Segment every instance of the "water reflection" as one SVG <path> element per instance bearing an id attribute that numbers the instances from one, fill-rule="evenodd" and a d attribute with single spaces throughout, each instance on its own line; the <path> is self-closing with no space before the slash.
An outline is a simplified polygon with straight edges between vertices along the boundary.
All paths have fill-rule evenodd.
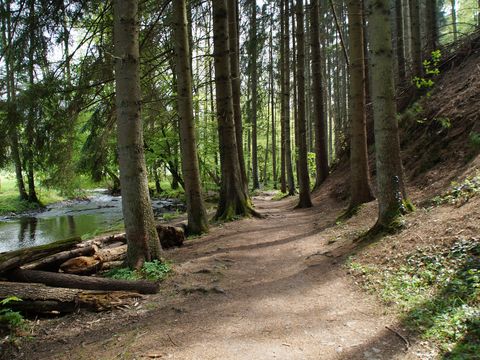
<path id="1" fill-rule="evenodd" d="M 30 246 L 46 244 L 55 241 L 77 236 L 84 236 L 88 234 L 100 233 L 113 228 L 117 230 L 121 228 L 123 220 L 120 197 L 114 197 L 98 192 L 87 200 L 66 202 L 51 205 L 43 212 L 26 216 L 16 216 L 8 218 L 0 218 L 0 252 L 9 251 Z M 184 204 L 174 200 L 154 200 L 152 204 L 156 216 L 166 212 L 171 212 L 177 209 L 184 210 Z"/>

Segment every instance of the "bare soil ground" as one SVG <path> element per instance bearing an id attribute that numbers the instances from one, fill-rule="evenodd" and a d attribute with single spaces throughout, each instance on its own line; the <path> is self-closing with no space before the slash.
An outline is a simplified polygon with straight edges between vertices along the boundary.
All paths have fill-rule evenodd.
<path id="1" fill-rule="evenodd" d="M 405 342 L 398 334 L 409 337 L 395 319 L 394 313 L 357 287 L 344 264 L 347 256 L 331 256 L 374 224 L 377 207 L 372 203 L 363 209 L 360 215 L 343 224 L 336 225 L 336 217 L 342 212 L 342 203 L 330 195 L 339 185 L 340 178 L 331 178 L 316 196 L 314 209 L 294 210 L 295 200 L 271 201 L 268 194 L 254 198 L 257 209 L 265 215 L 266 219 L 246 219 L 217 226 L 206 236 L 189 241 L 187 246 L 167 253 L 167 257 L 173 261 L 175 274 L 164 282 L 160 294 L 139 299 L 135 307 L 97 314 L 77 314 L 62 318 L 39 321 L 33 331 L 34 339 L 23 343 L 16 357 L 26 359 L 133 359 L 152 358 L 197 359 L 408 359 L 425 358 L 429 348 L 418 344 L 406 350 Z"/>

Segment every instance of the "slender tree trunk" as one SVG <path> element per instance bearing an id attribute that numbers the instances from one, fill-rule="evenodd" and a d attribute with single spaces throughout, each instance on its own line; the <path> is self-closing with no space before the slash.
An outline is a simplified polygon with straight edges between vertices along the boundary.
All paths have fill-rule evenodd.
<path id="1" fill-rule="evenodd" d="M 231 72 L 229 54 L 229 41 L 227 7 L 226 0 L 213 0 L 213 22 L 214 44 L 215 74 L 218 130 L 219 134 L 220 160 L 221 164 L 222 176 L 219 203 L 215 217 L 216 219 L 227 220 L 232 219 L 235 215 L 243 216 L 256 213 L 251 206 L 249 199 L 242 182 L 236 142 L 233 110 L 232 91 Z"/>
<path id="2" fill-rule="evenodd" d="M 114 0 L 114 44 L 116 57 L 115 70 L 117 129 L 117 137 L 123 212 L 128 246 L 127 255 L 127 263 L 129 267 L 138 269 L 147 261 L 160 258 L 161 252 L 161 247 L 155 225 L 152 207 L 150 201 L 144 153 L 143 128 L 141 118 L 141 106 L 139 48 L 138 0 Z"/>
<path id="3" fill-rule="evenodd" d="M 296 5 L 296 27 L 297 49 L 297 77 L 298 89 L 297 93 L 298 99 L 298 117 L 297 121 L 298 127 L 298 163 L 299 193 L 299 202 L 296 208 L 307 208 L 312 206 L 310 194 L 310 181 L 308 168 L 307 149 L 306 126 L 305 84 L 305 60 L 304 9 L 303 0 L 297 0 Z"/>
<path id="4" fill-rule="evenodd" d="M 249 48 L 250 46 L 251 86 L 251 109 L 252 131 L 252 149 L 251 153 L 252 159 L 252 175 L 253 189 L 258 189 L 259 187 L 258 165 L 257 138 L 258 133 L 257 128 L 257 100 L 258 95 L 257 90 L 257 21 L 257 13 L 256 0 L 250 0 L 251 10 Z"/>
<path id="5" fill-rule="evenodd" d="M 350 164 L 351 170 L 350 174 L 351 190 L 350 209 L 353 209 L 362 204 L 374 200 L 370 186 L 370 178 L 368 161 L 366 125 L 365 86 L 364 49 L 363 19 L 363 12 L 362 3 L 357 0 L 348 0 L 348 15 L 350 46 L 350 111 L 351 134 L 350 137 Z"/>
<path id="6" fill-rule="evenodd" d="M 396 15 L 395 19 L 396 33 L 396 48 L 398 68 L 398 75 L 399 85 L 405 84 L 406 80 L 406 73 L 405 50 L 404 38 L 403 23 L 403 11 L 402 0 L 395 0 L 395 11 Z M 349 43 L 352 44 L 352 41 Z"/>
<path id="7" fill-rule="evenodd" d="M 285 15 L 284 19 L 285 23 L 284 40 L 284 75 L 284 95 L 285 116 L 284 120 L 285 152 L 285 161 L 288 190 L 289 195 L 295 195 L 295 187 L 292 162 L 291 146 L 290 119 L 290 52 L 289 15 L 290 13 L 289 0 L 285 0 Z"/>
<path id="8" fill-rule="evenodd" d="M 34 119 L 36 111 L 33 97 L 30 101 L 27 122 L 26 127 L 27 143 L 25 156 L 27 164 L 28 195 L 28 201 L 34 203 L 38 203 L 39 201 L 36 193 L 34 175 L 34 162 L 33 158 L 34 138 L 34 127 L 35 119 Z M 28 61 L 28 67 L 29 85 L 31 89 L 34 85 L 34 62 L 35 42 L 36 36 L 35 31 L 36 27 L 35 10 L 35 4 L 34 0 L 29 0 L 29 38 Z"/>
<path id="9" fill-rule="evenodd" d="M 429 54 L 437 48 L 438 35 L 437 20 L 437 0 L 426 0 L 426 42 L 425 47 L 428 54 Z"/>
<path id="10" fill-rule="evenodd" d="M 228 0 L 227 4 L 228 8 L 229 31 L 230 59 L 232 78 L 232 89 L 234 113 L 235 131 L 240 169 L 243 183 L 245 187 L 245 191 L 248 191 L 248 182 L 246 173 L 245 162 L 243 147 L 243 132 L 241 106 L 241 83 L 240 78 L 239 55 L 238 17 L 237 8 L 238 10 L 238 0 Z"/>
<path id="11" fill-rule="evenodd" d="M 328 153 L 326 141 L 326 123 L 324 107 L 324 96 L 322 74 L 322 68 L 323 58 L 320 49 L 320 37 L 319 14 L 319 0 L 312 0 L 310 9 L 311 13 L 310 17 L 311 25 L 311 34 L 310 38 L 311 42 L 312 64 L 312 77 L 313 79 L 312 90 L 314 109 L 315 143 L 315 155 L 316 169 L 315 188 L 318 189 L 328 176 Z"/>
<path id="12" fill-rule="evenodd" d="M 285 7 L 285 1 L 289 0 L 280 0 L 280 19 L 281 27 L 280 50 L 280 87 L 281 117 L 280 121 L 281 129 L 281 154 L 280 152 L 281 160 L 280 177 L 281 193 L 287 193 L 286 174 L 286 149 L 285 145 L 286 143 L 285 134 L 286 118 L 285 89 L 285 77 L 287 76 L 285 72 L 285 63 L 286 59 L 285 50 L 285 20 L 286 16 Z"/>
<path id="13" fill-rule="evenodd" d="M 404 186 L 400 150 L 398 126 L 396 119 L 395 92 L 392 69 L 393 65 L 393 56 L 389 18 L 390 14 L 389 0 L 367 0 L 369 19 L 369 26 L 368 30 L 370 50 L 372 85 L 372 94 L 374 109 L 375 140 L 379 211 L 377 226 L 381 228 L 390 227 L 396 219 L 405 209 L 406 194 Z"/>
<path id="14" fill-rule="evenodd" d="M 269 51 L 270 69 L 270 74 L 269 81 L 270 79 L 271 113 L 271 120 L 272 136 L 271 140 L 272 144 L 272 166 L 273 188 L 276 189 L 277 187 L 277 178 L 276 139 L 276 133 L 275 110 L 275 95 L 274 72 L 273 49 L 273 24 L 274 12 L 272 6 L 270 27 L 269 42 L 270 47 Z"/>
<path id="15" fill-rule="evenodd" d="M 450 0 L 451 4 L 451 16 L 452 20 L 453 34 L 454 40 L 456 43 L 458 36 L 457 24 L 456 7 L 456 0 Z M 480 6 L 480 1 L 479 4 Z"/>
<path id="16" fill-rule="evenodd" d="M 422 64 L 422 51 L 421 44 L 420 21 L 420 0 L 409 0 L 410 21 L 411 27 L 411 42 L 412 50 L 411 48 L 412 58 L 412 70 L 414 76 L 422 76 L 423 71 Z"/>
<path id="17" fill-rule="evenodd" d="M 174 34 L 175 42 L 176 66 L 178 99 L 177 99 L 180 122 L 180 142 L 182 157 L 182 171 L 185 184 L 185 191 L 187 203 L 188 225 L 188 234 L 199 234 L 208 231 L 208 222 L 202 196 L 198 158 L 196 146 L 195 125 L 193 114 L 193 104 L 190 53 L 188 34 L 187 14 L 185 0 L 178 0 L 174 2 L 175 24 Z"/>

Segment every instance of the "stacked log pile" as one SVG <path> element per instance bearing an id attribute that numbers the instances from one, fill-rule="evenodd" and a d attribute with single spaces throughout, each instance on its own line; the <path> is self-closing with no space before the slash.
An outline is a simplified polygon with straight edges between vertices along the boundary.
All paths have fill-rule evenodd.
<path id="1" fill-rule="evenodd" d="M 129 281 L 100 277 L 99 272 L 121 267 L 126 256 L 127 248 L 126 234 L 120 234 L 102 237 L 82 242 L 80 238 L 74 238 L 60 241 L 53 243 L 0 254 L 0 300 L 12 296 L 20 298 L 22 302 L 16 302 L 13 306 L 17 309 L 36 314 L 55 312 L 65 313 L 83 309 L 98 311 L 105 310 L 124 305 L 136 300 L 144 294 L 153 294 L 159 291 L 158 283 L 143 280 Z M 157 229 L 164 249 L 181 246 L 185 238 L 183 229 L 169 226 L 159 225 Z"/>

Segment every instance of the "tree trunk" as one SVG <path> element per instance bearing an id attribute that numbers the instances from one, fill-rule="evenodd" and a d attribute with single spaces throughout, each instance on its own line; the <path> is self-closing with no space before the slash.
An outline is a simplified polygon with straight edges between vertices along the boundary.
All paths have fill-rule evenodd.
<path id="1" fill-rule="evenodd" d="M 370 178 L 368 162 L 366 122 L 365 91 L 365 82 L 364 53 L 363 14 L 362 3 L 356 0 L 348 0 L 348 13 L 350 48 L 350 122 L 350 164 L 351 196 L 349 208 L 353 209 L 362 204 L 374 200 L 370 186 Z"/>
<path id="2" fill-rule="evenodd" d="M 426 42 L 425 47 L 428 54 L 429 54 L 437 48 L 438 35 L 437 18 L 437 0 L 426 0 Z"/>
<path id="3" fill-rule="evenodd" d="M 229 220 L 236 216 L 243 216 L 255 213 L 252 207 L 241 178 L 240 167 L 238 156 L 234 121 L 232 93 L 231 71 L 229 53 L 229 41 L 227 7 L 226 0 L 213 0 L 213 20 L 215 73 L 217 113 L 222 180 L 219 203 L 215 217 L 216 219 Z"/>
<path id="4" fill-rule="evenodd" d="M 412 66 L 413 76 L 422 76 L 423 72 L 422 57 L 421 36 L 420 29 L 420 0 L 409 0 L 410 23 L 411 27 L 411 42 Z"/>
<path id="5" fill-rule="evenodd" d="M 285 0 L 280 0 L 280 12 L 281 34 L 280 41 L 280 100 L 281 114 L 280 125 L 281 129 L 280 136 L 281 134 L 280 145 L 281 146 L 280 153 L 280 159 L 281 163 L 280 172 L 280 189 L 282 193 L 287 193 L 286 174 L 286 149 L 285 145 L 286 141 L 285 136 L 285 129 L 286 123 L 285 119 L 286 115 L 285 96 L 285 77 L 287 76 L 285 72 L 285 63 L 286 59 L 285 54 L 285 19 L 286 15 L 285 10 Z"/>
<path id="6" fill-rule="evenodd" d="M 295 186 L 292 162 L 291 141 L 290 102 L 290 34 L 289 19 L 290 11 L 289 0 L 285 0 L 285 11 L 284 22 L 285 20 L 284 39 L 284 91 L 283 95 L 284 99 L 285 113 L 284 120 L 285 155 L 285 160 L 286 174 L 288 189 L 288 194 L 291 196 L 295 194 Z"/>
<path id="7" fill-rule="evenodd" d="M 68 274 L 64 274 L 32 270 L 26 270 L 16 269 L 7 273 L 7 278 L 12 281 L 31 283 L 40 283 L 48 286 L 78 289 L 91 290 L 116 291 L 135 291 L 144 294 L 154 294 L 158 292 L 159 288 L 157 283 L 142 280 L 138 281 L 132 281 L 111 279 L 98 277 L 91 277 Z"/>
<path id="8" fill-rule="evenodd" d="M 395 0 L 395 10 L 396 18 L 395 16 L 396 36 L 396 50 L 398 69 L 398 78 L 400 86 L 404 85 L 406 81 L 406 73 L 405 50 L 404 38 L 403 23 L 403 11 L 402 0 Z M 352 42 L 349 43 L 352 44 Z"/>
<path id="9" fill-rule="evenodd" d="M 251 154 L 252 158 L 252 189 L 259 189 L 258 160 L 258 155 L 257 146 L 258 148 L 257 137 L 258 133 L 257 126 L 257 117 L 258 109 L 257 103 L 258 99 L 257 86 L 258 81 L 257 76 L 257 19 L 256 20 L 257 13 L 256 0 L 250 0 L 251 11 L 250 28 L 250 37 L 249 41 L 250 55 L 251 87 L 251 110 L 252 132 L 252 150 Z"/>
<path id="10" fill-rule="evenodd" d="M 456 7 L 456 0 L 451 0 L 451 12 L 452 24 L 452 28 L 454 40 L 456 43 L 458 36 L 457 24 Z M 480 1 L 479 4 L 480 6 Z"/>
<path id="11" fill-rule="evenodd" d="M 153 212 L 150 201 L 144 153 L 143 128 L 141 118 L 141 103 L 139 63 L 139 47 L 138 38 L 139 32 L 138 17 L 138 0 L 114 0 L 114 39 L 116 59 L 115 68 L 117 126 L 118 151 L 123 211 L 125 226 L 128 242 L 127 263 L 129 267 L 138 269 L 147 261 L 160 258 L 161 252 L 161 247 L 155 227 Z"/>
<path id="12" fill-rule="evenodd" d="M 248 183 L 245 165 L 245 158 L 243 148 L 243 129 L 241 105 L 241 84 L 239 58 L 239 46 L 238 23 L 238 0 L 228 0 L 227 4 L 228 10 L 229 36 L 230 56 L 230 60 L 232 83 L 232 91 L 234 115 L 235 131 L 237 146 L 238 158 L 242 180 L 246 192 L 248 192 Z"/>
<path id="13" fill-rule="evenodd" d="M 272 4 L 270 27 L 269 41 L 270 43 L 269 55 L 270 65 L 269 78 L 270 82 L 271 110 L 271 121 L 272 135 L 271 139 L 272 145 L 271 144 L 272 158 L 272 166 L 273 188 L 277 190 L 277 170 L 276 147 L 276 133 L 275 110 L 275 93 L 274 72 L 273 49 L 273 28 L 274 12 L 274 8 Z"/>
<path id="14" fill-rule="evenodd" d="M 188 219 L 188 230 L 189 234 L 200 234 L 208 231 L 208 221 L 202 195 L 197 149 L 193 111 L 192 83 L 190 61 L 190 51 L 188 37 L 185 0 L 179 0 L 174 2 L 175 22 L 175 27 L 174 31 L 175 43 L 176 65 L 178 98 L 177 101 L 180 126 L 180 142 L 182 157 L 182 172 L 184 177 Z"/>
<path id="15" fill-rule="evenodd" d="M 403 179 L 403 174 L 400 153 L 399 133 L 396 118 L 395 93 L 392 69 L 393 65 L 393 56 L 389 18 L 390 14 L 389 0 L 367 0 L 369 19 L 368 33 L 369 37 L 371 66 L 370 70 L 372 78 L 372 96 L 374 113 L 375 140 L 378 191 L 379 213 L 377 224 L 379 228 L 389 228 L 397 218 L 405 209 L 406 196 Z"/>
<path id="16" fill-rule="evenodd" d="M 34 203 L 38 203 L 39 201 L 36 193 L 34 175 L 34 161 L 33 157 L 34 139 L 34 133 L 35 113 L 36 111 L 33 98 L 28 100 L 30 101 L 26 128 L 27 142 L 25 155 L 27 163 L 28 196 L 28 201 Z M 29 0 L 29 38 L 28 61 L 28 67 L 29 85 L 31 89 L 34 84 L 34 63 L 35 43 L 36 35 L 35 31 L 36 27 L 35 10 L 35 4 L 34 0 Z"/>
<path id="17" fill-rule="evenodd" d="M 305 84 L 305 58 L 304 9 L 303 0 L 297 0 L 296 5 L 296 27 L 297 49 L 297 82 L 298 88 L 297 92 L 298 102 L 297 118 L 298 132 L 298 170 L 299 186 L 299 202 L 296 208 L 307 208 L 312 206 L 310 194 L 310 180 L 308 167 L 307 150 L 306 124 Z"/>
<path id="18" fill-rule="evenodd" d="M 322 66 L 323 60 L 320 48 L 319 4 L 319 0 L 312 0 L 310 9 L 311 13 L 310 17 L 311 25 L 311 34 L 310 38 L 311 42 L 312 64 L 312 80 L 313 78 L 312 90 L 314 109 L 315 145 L 315 159 L 316 169 L 315 188 L 318 189 L 328 176 L 328 153 L 326 141 L 326 122 L 324 106 L 324 95 L 322 73 Z"/>

